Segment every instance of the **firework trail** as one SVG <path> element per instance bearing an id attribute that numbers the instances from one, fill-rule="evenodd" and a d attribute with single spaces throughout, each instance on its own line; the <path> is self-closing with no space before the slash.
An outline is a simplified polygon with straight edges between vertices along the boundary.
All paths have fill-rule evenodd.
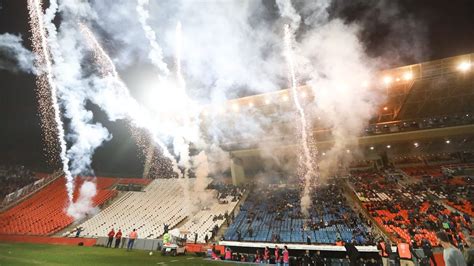
<path id="1" fill-rule="evenodd" d="M 137 5 L 136 9 L 139 16 L 138 17 L 140 23 L 145 33 L 145 35 L 148 40 L 151 47 L 150 54 L 149 52 L 149 57 L 153 64 L 158 67 L 163 74 L 168 75 L 169 71 L 166 64 L 164 63 L 162 50 L 158 43 L 156 39 L 156 34 L 152 28 L 147 24 L 147 20 L 149 17 L 149 13 L 146 7 L 149 3 L 149 0 L 137 0 Z"/>
<path id="2" fill-rule="evenodd" d="M 143 149 L 146 150 L 143 174 L 143 178 L 149 178 L 150 176 L 150 170 L 154 161 L 154 153 L 155 153 L 153 145 L 149 145 L 148 148 Z"/>
<path id="3" fill-rule="evenodd" d="M 30 31 L 32 35 L 31 39 L 35 56 L 35 67 L 39 70 L 36 79 L 37 88 L 36 89 L 36 94 L 38 101 L 38 108 L 42 131 L 43 139 L 45 145 L 44 150 L 48 163 L 53 167 L 58 166 L 60 159 L 58 155 L 60 154 L 60 146 L 58 142 L 58 134 L 55 123 L 55 112 L 53 104 L 52 93 L 48 84 L 48 75 L 46 67 L 47 64 L 46 59 L 43 54 L 43 38 L 46 33 L 43 27 L 42 13 L 42 6 L 41 2 L 29 0 L 28 4 Z"/>
<path id="4" fill-rule="evenodd" d="M 178 151 L 180 158 L 180 163 L 184 168 L 184 182 L 180 182 L 183 189 L 184 198 L 185 206 L 185 211 L 188 215 L 191 214 L 193 208 L 190 204 L 190 195 L 189 173 L 191 165 L 189 151 L 189 143 L 184 136 L 179 135 L 174 137 L 174 148 Z M 182 29 L 181 24 L 178 20 L 175 31 L 175 60 L 176 70 L 177 88 L 183 96 L 187 98 L 185 90 L 185 86 L 186 86 L 182 72 L 181 64 L 182 46 Z M 184 122 L 184 126 L 187 128 L 189 121 L 189 116 L 185 113 L 183 114 Z"/>
<path id="5" fill-rule="evenodd" d="M 33 35 L 32 39 L 33 49 L 37 58 L 37 63 L 45 72 L 38 77 L 37 83 L 38 87 L 41 87 L 40 91 L 44 92 L 50 89 L 51 101 L 52 108 L 54 112 L 54 120 L 56 128 L 55 128 L 59 142 L 60 152 L 60 156 L 62 163 L 62 167 L 66 180 L 66 185 L 69 202 L 71 205 L 73 201 L 74 183 L 74 179 L 69 169 L 69 160 L 66 153 L 67 149 L 64 133 L 63 124 L 60 115 L 60 110 L 57 98 L 57 89 L 52 72 L 52 62 L 48 48 L 47 41 L 47 34 L 44 25 L 42 6 L 41 0 L 28 0 L 28 7 L 30 19 L 30 23 L 31 31 Z M 40 95 L 39 99 L 44 95 Z"/>
<path id="6" fill-rule="evenodd" d="M 182 49 L 182 29 L 181 22 L 178 21 L 176 28 L 175 34 L 176 36 L 175 44 L 176 62 L 176 73 L 178 81 L 179 88 L 183 90 L 184 90 L 185 86 L 186 86 L 182 73 L 181 63 Z"/>
<path id="7" fill-rule="evenodd" d="M 185 90 L 185 86 L 186 86 L 182 72 L 181 64 L 182 46 L 182 30 L 181 23 L 178 21 L 175 32 L 175 36 L 176 40 L 175 45 L 176 76 L 178 83 L 178 90 L 180 90 L 183 97 L 187 97 Z M 175 143 L 179 148 L 180 161 L 185 168 L 184 171 L 184 176 L 186 179 L 189 178 L 190 159 L 189 152 L 189 143 L 183 136 L 179 136 L 175 139 Z M 187 127 L 189 122 L 189 118 L 187 114 L 183 114 L 185 126 Z"/>
<path id="8" fill-rule="evenodd" d="M 114 89 L 127 91 L 126 86 L 117 73 L 114 63 L 96 39 L 95 36 L 86 25 L 80 23 L 79 25 L 82 32 L 86 38 L 94 53 L 94 57 L 96 61 L 100 66 L 103 75 L 112 77 L 112 86 Z M 149 120 L 147 115 L 137 108 L 137 103 L 133 101 L 129 95 L 127 100 L 130 104 L 132 108 L 126 108 L 127 110 L 126 116 L 131 120 L 133 127 L 144 128 L 148 130 L 152 136 L 153 140 L 161 150 L 164 156 L 171 161 L 173 172 L 177 174 L 180 179 L 183 175 L 174 157 L 169 151 L 165 144 L 160 140 L 158 136 L 154 135 L 154 130 L 149 126 L 154 123 Z"/>
<path id="9" fill-rule="evenodd" d="M 290 85 L 293 100 L 296 107 L 300 116 L 301 126 L 302 145 L 303 153 L 303 162 L 305 167 L 304 182 L 304 188 L 301 200 L 301 210 L 304 215 L 308 218 L 308 210 L 311 203 L 310 196 L 311 179 L 316 173 L 312 163 L 312 158 L 310 149 L 308 143 L 309 143 L 308 132 L 307 133 L 308 128 L 304 110 L 300 103 L 297 91 L 297 85 L 292 52 L 292 34 L 290 33 L 290 29 L 288 25 L 285 25 L 284 31 L 285 49 L 285 56 L 287 63 L 289 71 L 289 75 Z"/>

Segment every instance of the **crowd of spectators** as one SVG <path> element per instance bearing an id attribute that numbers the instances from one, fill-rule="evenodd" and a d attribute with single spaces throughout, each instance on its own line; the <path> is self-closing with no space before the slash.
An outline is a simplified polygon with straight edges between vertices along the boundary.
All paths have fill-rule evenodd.
<path id="1" fill-rule="evenodd" d="M 256 249 L 255 253 L 241 252 L 233 252 L 230 248 L 226 248 L 224 254 L 214 256 L 214 260 L 223 260 L 248 263 L 258 263 L 284 265 L 284 255 L 282 252 L 285 248 L 278 245 L 273 248 L 267 247 L 260 249 Z M 295 251 L 289 250 L 288 261 L 288 265 L 303 266 L 307 266 L 312 265 L 317 266 L 334 265 L 347 266 L 351 265 L 351 261 L 348 255 L 340 255 L 340 257 L 335 257 L 334 254 L 326 254 L 325 252 L 317 251 L 300 251 L 295 254 Z M 380 265 L 378 258 L 372 257 L 362 258 L 358 257 L 357 261 L 357 265 L 374 266 Z"/>
<path id="2" fill-rule="evenodd" d="M 0 200 L 4 198 L 9 194 L 18 190 L 32 183 L 36 180 L 34 172 L 24 166 L 20 165 L 16 165 L 14 166 L 0 166 Z"/>
<path id="3" fill-rule="evenodd" d="M 461 245 L 465 244 L 465 232 L 471 232 L 471 223 L 469 215 L 463 215 L 457 212 L 451 211 L 445 207 L 440 198 L 434 192 L 441 189 L 448 195 L 455 194 L 452 189 L 458 189 L 453 187 L 444 187 L 441 179 L 449 178 L 441 174 L 434 177 L 428 174 L 432 171 L 438 173 L 439 169 L 424 168 L 410 172 L 416 175 L 420 174 L 426 177 L 419 179 L 406 180 L 402 175 L 394 175 L 389 171 L 354 175 L 350 177 L 351 184 L 362 204 L 376 221 L 389 233 L 399 241 L 407 241 L 419 246 L 423 239 L 429 240 L 434 247 L 439 244 L 434 232 L 442 230 L 448 232 L 455 242 Z M 431 180 L 425 180 L 427 176 L 431 176 Z"/>
<path id="4" fill-rule="evenodd" d="M 230 196 L 232 197 L 232 202 L 235 202 L 240 200 L 243 196 L 246 190 L 246 186 L 242 185 L 238 186 L 230 184 L 227 184 L 223 182 L 212 182 L 208 185 L 207 189 L 217 190 L 218 194 L 217 198 L 220 200 L 223 200 Z"/>
<path id="5" fill-rule="evenodd" d="M 239 213 L 225 235 L 225 240 L 297 243 L 316 243 L 333 244 L 340 239 L 349 242 L 353 239 L 358 244 L 373 244 L 375 240 L 372 234 L 370 221 L 365 220 L 362 214 L 358 214 L 351 208 L 343 194 L 341 186 L 336 184 L 334 179 L 327 184 L 312 187 L 311 198 L 312 203 L 307 218 L 302 214 L 300 201 L 301 187 L 287 184 L 259 186 L 253 186 L 246 201 L 241 205 Z"/>

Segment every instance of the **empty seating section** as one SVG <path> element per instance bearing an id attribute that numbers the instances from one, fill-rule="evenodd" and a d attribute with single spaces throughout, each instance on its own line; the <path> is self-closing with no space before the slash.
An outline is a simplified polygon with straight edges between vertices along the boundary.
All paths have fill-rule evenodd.
<path id="1" fill-rule="evenodd" d="M 331 185 L 313 188 L 312 197 L 313 205 L 310 211 L 310 220 L 306 219 L 302 216 L 300 206 L 300 192 L 297 188 L 281 187 L 273 187 L 254 190 L 243 204 L 239 213 L 225 234 L 225 240 L 267 242 L 298 243 L 306 243 L 308 235 L 313 243 L 334 244 L 338 238 L 349 242 L 354 238 L 359 244 L 366 244 L 371 237 L 367 224 L 347 205 L 340 186 Z"/>
<path id="2" fill-rule="evenodd" d="M 27 199 L 15 206 L 0 214 L 0 234 L 18 234 L 41 235 L 48 235 L 56 232 L 71 224 L 74 220 L 65 214 L 64 210 L 67 206 L 67 197 L 64 178 L 59 178 L 46 187 L 36 193 Z M 97 193 L 93 200 L 95 206 L 101 205 L 116 194 L 116 191 L 109 190 L 110 186 L 116 181 L 112 178 L 96 178 L 98 188 Z M 83 183 L 82 178 L 77 178 L 76 183 L 75 198 L 77 198 L 79 187 Z"/>
<path id="3" fill-rule="evenodd" d="M 142 192 L 126 192 L 123 196 L 96 215 L 82 224 L 83 229 L 82 236 L 87 237 L 93 237 L 106 236 L 111 228 L 120 229 L 126 234 L 136 228 L 140 238 L 156 238 L 163 234 L 164 230 L 164 224 L 168 224 L 170 228 L 178 224 L 186 218 L 186 212 L 184 206 L 184 200 L 182 187 L 176 179 L 160 179 L 152 181 Z"/>
<path id="4" fill-rule="evenodd" d="M 225 203 L 220 203 L 216 201 L 209 209 L 201 210 L 195 214 L 184 224 L 180 228 L 180 232 L 187 232 L 188 236 L 188 239 L 194 241 L 194 234 L 197 233 L 198 235 L 197 242 L 205 242 L 205 236 L 207 235 L 210 240 L 211 238 L 211 231 L 216 224 L 220 228 L 225 222 L 224 213 L 231 214 L 238 203 L 238 201 L 233 201 L 233 196 L 227 196 L 223 202 Z"/>
<path id="5" fill-rule="evenodd" d="M 176 226 L 187 218 L 187 212 L 185 199 L 183 191 L 184 182 L 180 182 L 175 179 L 160 179 L 143 182 L 130 179 L 125 181 L 121 180 L 118 182 L 141 184 L 150 183 L 142 192 L 127 192 L 108 207 L 103 210 L 95 216 L 80 225 L 83 229 L 81 236 L 88 237 L 93 237 L 106 236 L 112 227 L 116 230 L 121 229 L 125 234 L 136 228 L 140 238 L 159 238 L 164 232 L 164 225 L 167 224 L 170 229 Z M 232 212 L 238 202 L 232 196 L 228 196 L 224 199 L 220 198 L 220 204 L 216 198 L 212 198 L 212 205 L 204 210 L 199 210 L 180 227 L 181 231 L 187 233 L 190 240 L 194 237 L 194 233 L 198 233 L 198 241 L 203 243 L 206 233 L 210 238 L 210 231 L 216 224 L 219 228 L 223 223 L 225 219 L 214 219 L 214 217 L 222 216 L 226 213 Z M 195 179 L 190 179 L 189 186 L 192 187 Z M 218 195 L 216 193 L 208 190 L 209 193 Z M 210 179 L 205 182 L 210 183 Z"/>

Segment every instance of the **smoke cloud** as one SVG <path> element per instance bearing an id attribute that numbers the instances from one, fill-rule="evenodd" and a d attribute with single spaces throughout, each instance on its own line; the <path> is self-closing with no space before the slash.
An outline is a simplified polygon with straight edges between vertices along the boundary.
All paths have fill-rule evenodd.
<path id="1" fill-rule="evenodd" d="M 76 220 L 80 220 L 86 217 L 86 216 L 90 216 L 98 212 L 98 209 L 94 207 L 92 198 L 97 194 L 96 186 L 95 182 L 89 181 L 85 181 L 82 185 L 79 191 L 79 196 L 77 200 L 71 205 L 67 208 L 66 213 L 70 216 Z"/>
<path id="2" fill-rule="evenodd" d="M 229 156 L 221 147 L 225 143 L 256 141 L 262 150 L 261 156 L 268 158 L 284 169 L 294 169 L 294 162 L 275 155 L 279 141 L 267 144 L 264 139 L 294 141 L 299 116 L 293 105 L 276 98 L 267 99 L 274 112 L 256 110 L 251 107 L 237 106 L 232 112 L 225 100 L 243 96 L 274 91 L 289 86 L 287 65 L 285 61 L 283 27 L 288 23 L 291 29 L 292 57 L 297 85 L 307 85 L 315 97 L 311 102 L 306 102 L 302 108 L 307 114 L 308 130 L 320 126 L 331 128 L 335 144 L 324 157 L 316 158 L 315 167 L 324 178 L 339 164 L 348 147 L 352 147 L 381 100 L 375 72 L 383 63 L 377 58 L 370 57 L 361 39 L 365 23 L 358 21 L 344 21 L 331 12 L 334 2 L 329 0 L 319 1 L 288 0 L 264 1 L 175 1 L 119 0 L 114 2 L 61 0 L 51 2 L 45 16 L 48 40 L 54 63 L 53 71 L 58 90 L 58 97 L 68 129 L 67 139 L 71 145 L 67 153 L 73 175 L 92 174 L 91 164 L 94 151 L 113 137 L 104 126 L 94 121 L 94 114 L 85 107 L 91 102 L 105 112 L 109 120 L 127 119 L 136 128 L 145 129 L 165 158 L 171 160 L 171 170 L 179 177 L 188 177 L 189 169 L 195 170 L 196 178 L 194 187 L 188 191 L 189 183 L 185 183 L 185 194 L 194 191 L 201 202 L 206 202 L 205 187 L 209 174 L 222 174 L 229 168 Z M 1 36 L 0 49 L 16 59 L 18 67 L 24 71 L 32 71 L 32 56 L 21 44 L 21 38 L 13 35 Z M 68 213 L 79 218 L 90 206 L 94 182 L 89 182 L 80 188 L 84 195 Z M 123 81 L 120 76 L 128 77 L 130 70 L 143 66 L 154 68 L 154 74 L 141 84 Z M 58 28 L 52 23 L 58 12 L 62 15 Z M 199 152 L 193 156 L 190 151 L 192 144 Z M 90 28 L 90 33 L 85 33 L 80 24 Z M 303 205 L 309 205 L 309 200 L 305 197 Z M 389 48 L 396 54 L 397 47 L 393 46 Z M 419 43 L 418 39 L 410 39 L 411 43 Z M 208 114 L 200 117 L 204 109 Z M 375 6 L 381 10 L 385 7 Z"/>
<path id="3" fill-rule="evenodd" d="M 22 45 L 22 35 L 14 35 L 9 33 L 5 33 L 0 35 L 0 69 L 2 69 L 14 72 L 23 71 L 29 73 L 34 73 L 35 71 L 34 64 L 33 66 L 34 57 L 33 53 L 27 49 Z"/>

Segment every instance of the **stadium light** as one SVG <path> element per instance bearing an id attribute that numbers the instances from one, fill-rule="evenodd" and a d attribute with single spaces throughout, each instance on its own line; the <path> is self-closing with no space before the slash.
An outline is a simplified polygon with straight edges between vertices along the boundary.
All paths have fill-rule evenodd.
<path id="1" fill-rule="evenodd" d="M 268 104 L 266 105 L 270 104 L 270 99 L 266 98 L 268 99 L 265 99 L 265 104 Z"/>
<path id="2" fill-rule="evenodd" d="M 393 81 L 392 77 L 388 76 L 386 76 L 383 78 L 383 82 L 387 85 L 388 85 Z"/>
<path id="3" fill-rule="evenodd" d="M 391 148 L 391 145 L 387 145 L 386 148 L 389 149 Z"/>
<path id="4" fill-rule="evenodd" d="M 347 148 L 346 153 L 350 153 L 350 150 L 348 149 Z"/>
<path id="5" fill-rule="evenodd" d="M 386 106 L 382 109 L 385 111 L 389 110 L 388 109 L 388 107 Z"/>
<path id="6" fill-rule="evenodd" d="M 322 156 L 325 156 L 327 154 L 324 152 L 323 151 Z"/>
<path id="7" fill-rule="evenodd" d="M 371 145 L 370 150 L 374 150 L 374 146 L 372 146 Z"/>
<path id="8" fill-rule="evenodd" d="M 418 148 L 419 147 L 419 143 L 417 142 L 414 143 L 415 148 Z"/>
<path id="9" fill-rule="evenodd" d="M 450 144 L 450 140 L 446 140 L 445 142 L 446 144 Z"/>
<path id="10" fill-rule="evenodd" d="M 411 72 L 405 72 L 403 75 L 403 79 L 407 81 L 413 79 L 413 73 Z"/>
<path id="11" fill-rule="evenodd" d="M 282 98 L 282 101 L 286 102 L 287 100 L 288 102 L 289 97 L 288 99 L 288 95 L 284 95 Z"/>
<path id="12" fill-rule="evenodd" d="M 250 107 L 254 107 L 254 106 L 253 102 L 249 102 L 248 105 Z"/>
<path id="13" fill-rule="evenodd" d="M 465 62 L 461 62 L 458 66 L 457 69 L 461 71 L 461 72 L 465 72 L 469 71 L 471 67 L 471 63 L 466 61 L 463 61 Z"/>

